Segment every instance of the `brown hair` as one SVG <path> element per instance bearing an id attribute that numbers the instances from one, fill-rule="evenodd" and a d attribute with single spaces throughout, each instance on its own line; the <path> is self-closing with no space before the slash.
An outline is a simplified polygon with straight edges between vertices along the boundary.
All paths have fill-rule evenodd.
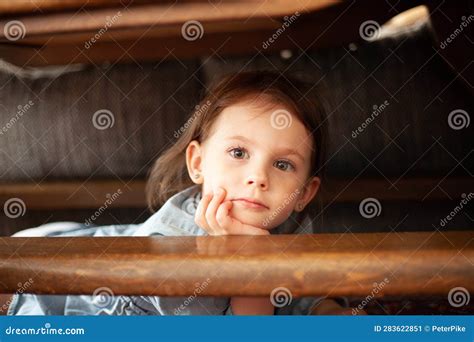
<path id="1" fill-rule="evenodd" d="M 313 138 L 313 144 L 310 173 L 307 181 L 313 176 L 322 177 L 325 149 L 325 138 L 324 112 L 321 102 L 314 91 L 314 85 L 291 76 L 269 71 L 248 71 L 225 76 L 220 82 L 212 86 L 191 115 L 186 124 L 176 143 L 170 147 L 156 160 L 150 172 L 146 188 L 147 203 L 152 212 L 157 210 L 172 196 L 190 186 L 194 185 L 187 172 L 185 153 L 187 146 L 193 139 L 202 143 L 209 135 L 211 127 L 221 112 L 228 107 L 251 98 L 262 99 L 268 104 L 282 105 L 291 110 L 294 115 L 303 123 Z M 310 202 L 301 214 L 305 216 L 319 207 L 318 195 Z"/>

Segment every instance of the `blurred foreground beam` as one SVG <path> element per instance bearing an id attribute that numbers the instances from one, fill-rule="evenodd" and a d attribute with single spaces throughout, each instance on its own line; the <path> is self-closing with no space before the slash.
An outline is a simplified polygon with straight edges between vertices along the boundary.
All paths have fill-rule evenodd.
<path id="1" fill-rule="evenodd" d="M 365 296 L 372 293 L 376 296 L 397 295 L 446 295 L 453 287 L 463 287 L 468 291 L 474 291 L 474 232 L 443 232 L 292 235 L 268 236 L 138 237 L 75 237 L 29 238 L 9 237 L 0 239 L 0 293 L 87 294 L 91 294 L 100 287 L 108 287 L 114 295 L 138 295 L 183 296 L 194 294 L 198 286 L 202 296 L 270 295 L 277 287 L 285 287 L 292 296 Z"/>

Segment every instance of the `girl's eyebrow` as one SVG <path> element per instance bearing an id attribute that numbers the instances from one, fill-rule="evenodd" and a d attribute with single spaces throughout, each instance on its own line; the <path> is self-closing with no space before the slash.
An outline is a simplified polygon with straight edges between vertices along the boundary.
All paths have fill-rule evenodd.
<path id="1" fill-rule="evenodd" d="M 277 152 L 279 153 L 277 154 L 294 155 L 304 162 L 304 159 L 302 155 L 295 150 L 291 148 L 287 147 L 288 148 L 283 148 Z M 226 138 L 230 140 L 234 139 L 237 140 L 241 140 L 248 143 L 253 143 L 253 141 L 244 136 L 238 135 L 234 135 Z"/>

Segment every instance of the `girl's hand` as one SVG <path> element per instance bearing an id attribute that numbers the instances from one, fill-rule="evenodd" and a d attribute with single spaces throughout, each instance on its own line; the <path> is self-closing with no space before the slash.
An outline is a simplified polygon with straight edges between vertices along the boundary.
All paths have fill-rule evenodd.
<path id="1" fill-rule="evenodd" d="M 271 233 L 267 230 L 244 224 L 229 215 L 229 213 L 233 205 L 233 201 L 223 201 L 226 194 L 225 189 L 219 188 L 216 194 L 206 194 L 201 200 L 197 208 L 195 216 L 195 223 L 203 229 L 210 235 L 268 235 Z M 263 297 L 231 297 L 231 306 L 234 315 L 273 315 L 274 308 L 269 298 Z M 218 241 L 220 245 L 223 242 Z"/>
<path id="2" fill-rule="evenodd" d="M 197 208 L 195 215 L 195 223 L 203 229 L 210 235 L 269 235 L 270 231 L 245 224 L 231 217 L 229 213 L 233 205 L 233 201 L 223 201 L 227 192 L 223 189 L 219 188 L 216 194 L 206 194 L 201 200 Z"/>

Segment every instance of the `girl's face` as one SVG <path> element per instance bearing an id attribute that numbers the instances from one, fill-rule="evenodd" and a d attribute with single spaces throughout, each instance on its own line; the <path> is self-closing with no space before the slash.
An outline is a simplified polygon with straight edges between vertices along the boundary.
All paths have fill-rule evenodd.
<path id="1" fill-rule="evenodd" d="M 284 222 L 294 210 L 301 211 L 316 194 L 320 183 L 319 178 L 313 176 L 304 189 L 304 183 L 309 176 L 312 144 L 312 139 L 303 124 L 288 110 L 282 107 L 268 110 L 249 103 L 242 103 L 225 108 L 214 123 L 209 136 L 202 144 L 194 140 L 188 145 L 186 158 L 190 177 L 197 183 L 202 183 L 202 194 L 215 193 L 219 187 L 226 190 L 225 200 L 234 201 L 230 215 L 243 223 L 266 229 L 270 229 Z M 197 173 L 201 174 L 200 181 L 196 181 L 193 176 Z M 248 203 L 253 201 L 261 203 L 259 205 Z"/>

